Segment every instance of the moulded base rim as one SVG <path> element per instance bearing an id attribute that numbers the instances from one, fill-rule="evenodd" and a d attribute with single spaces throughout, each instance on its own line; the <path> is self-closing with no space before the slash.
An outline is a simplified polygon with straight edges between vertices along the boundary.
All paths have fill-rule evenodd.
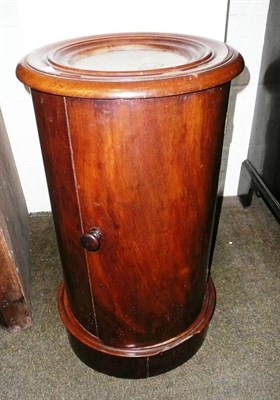
<path id="1" fill-rule="evenodd" d="M 58 305 L 61 318 L 68 332 L 71 346 L 76 354 L 84 363 L 98 371 L 111 375 L 124 378 L 142 378 L 166 372 L 180 365 L 193 356 L 202 344 L 207 330 L 208 325 L 215 309 L 216 297 L 215 287 L 211 278 L 209 278 L 206 288 L 203 305 L 200 313 L 194 322 L 185 330 L 178 335 L 166 341 L 152 345 L 132 348 L 108 346 L 89 332 L 77 321 L 72 312 L 69 303 L 63 281 L 60 286 L 58 298 Z"/>

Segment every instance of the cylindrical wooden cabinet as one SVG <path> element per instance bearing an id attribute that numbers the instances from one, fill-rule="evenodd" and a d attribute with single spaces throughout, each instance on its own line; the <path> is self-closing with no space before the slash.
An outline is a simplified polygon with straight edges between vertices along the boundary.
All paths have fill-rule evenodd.
<path id="1" fill-rule="evenodd" d="M 192 356 L 201 345 L 215 306 L 215 290 L 208 271 L 209 255 L 225 120 L 230 82 L 243 68 L 243 58 L 233 49 L 221 42 L 183 35 L 161 34 L 117 34 L 91 37 L 68 41 L 49 46 L 31 53 L 17 67 L 17 77 L 31 88 L 65 281 L 59 289 L 59 308 L 61 317 L 67 329 L 73 349 L 84 362 L 98 370 L 111 375 L 136 378 L 151 376 L 167 371 L 182 363 Z"/>

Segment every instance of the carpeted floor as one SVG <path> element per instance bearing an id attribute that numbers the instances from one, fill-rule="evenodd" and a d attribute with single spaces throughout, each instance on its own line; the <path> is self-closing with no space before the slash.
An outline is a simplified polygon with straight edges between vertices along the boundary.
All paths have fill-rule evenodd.
<path id="1" fill-rule="evenodd" d="M 143 380 L 126 380 L 109 377 L 96 372 L 81 363 L 69 346 L 67 336 L 58 316 L 56 305 L 56 292 L 61 279 L 60 267 L 50 214 L 36 214 L 31 216 L 32 237 L 34 326 L 30 329 L 13 335 L 0 327 L 1 364 L 0 369 L 0 399 L 26 400 L 31 399 L 104 400 L 122 399 L 151 400 L 179 400 L 183 399 L 198 400 L 261 400 L 280 399 L 280 227 L 268 210 L 261 199 L 254 199 L 253 205 L 244 211 L 236 198 L 226 198 L 223 204 L 212 268 L 212 275 L 217 291 L 217 306 L 205 342 L 197 354 L 184 365 L 163 375 Z"/>

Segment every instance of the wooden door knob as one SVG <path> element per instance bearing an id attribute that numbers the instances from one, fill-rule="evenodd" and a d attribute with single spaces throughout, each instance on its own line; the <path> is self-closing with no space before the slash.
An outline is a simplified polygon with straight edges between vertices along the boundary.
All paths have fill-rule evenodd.
<path id="1" fill-rule="evenodd" d="M 102 234 L 99 228 L 93 228 L 87 233 L 85 233 L 81 236 L 80 241 L 82 245 L 86 250 L 94 252 L 100 249 L 100 241 L 102 237 Z"/>

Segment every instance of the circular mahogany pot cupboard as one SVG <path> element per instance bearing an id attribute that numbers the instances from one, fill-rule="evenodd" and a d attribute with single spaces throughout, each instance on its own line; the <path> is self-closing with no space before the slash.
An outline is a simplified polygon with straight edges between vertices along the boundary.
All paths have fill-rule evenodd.
<path id="1" fill-rule="evenodd" d="M 243 60 L 240 54 L 222 42 L 185 35 L 136 33 L 96 36 L 71 40 L 47 46 L 31 53 L 18 64 L 17 76 L 26 85 L 31 88 L 65 282 L 60 285 L 58 301 L 61 318 L 69 334 L 71 346 L 80 359 L 93 368 L 106 374 L 127 378 L 141 378 L 163 373 L 181 364 L 191 357 L 201 346 L 215 307 L 215 289 L 209 273 L 209 257 L 222 146 L 230 83 L 243 69 Z"/>

